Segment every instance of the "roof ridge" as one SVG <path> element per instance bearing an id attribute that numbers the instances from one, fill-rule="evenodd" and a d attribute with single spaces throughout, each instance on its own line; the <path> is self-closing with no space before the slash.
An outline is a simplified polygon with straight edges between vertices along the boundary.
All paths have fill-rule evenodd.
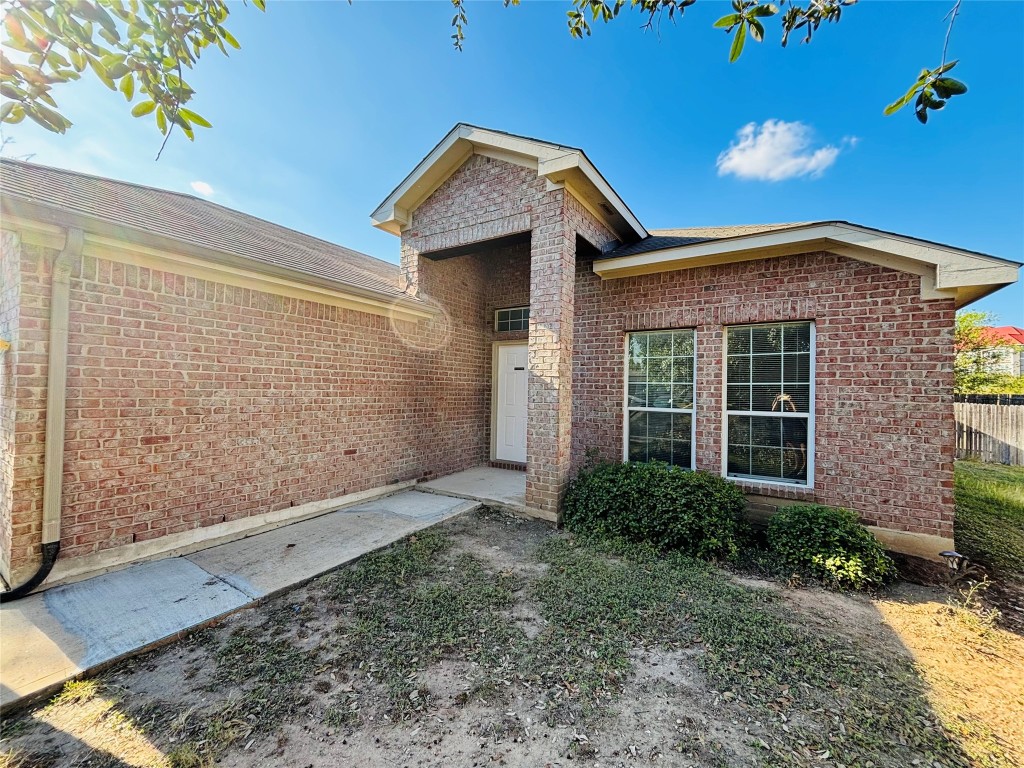
<path id="1" fill-rule="evenodd" d="M 572 151 L 585 153 L 582 148 L 551 141 L 505 130 L 492 128 L 471 123 L 464 122 L 460 122 L 452 130 L 459 127 L 465 127 L 525 140 Z"/>
<path id="2" fill-rule="evenodd" d="M 248 218 L 260 223 L 281 229 L 324 244 L 333 248 L 340 248 L 354 255 L 362 256 L 390 267 L 399 268 L 394 263 L 308 233 L 255 215 L 196 195 L 169 189 L 80 171 L 56 166 L 4 157 L 0 157 L 0 167 L 5 164 L 12 164 L 32 168 L 37 168 L 101 182 L 129 186 L 137 189 L 172 195 Z M 0 178 L 0 190 L 4 186 Z"/>
<path id="3" fill-rule="evenodd" d="M 810 224 L 845 223 L 842 219 L 823 219 L 821 220 L 811 220 L 784 222 L 751 223 L 739 224 L 710 224 L 682 227 L 673 227 L 651 228 L 647 230 L 653 235 L 692 230 L 727 229 L 742 228 L 773 227 L 777 228 L 801 226 Z"/>
<path id="4" fill-rule="evenodd" d="M 112 182 L 146 190 L 172 194 L 205 203 L 227 207 L 202 197 L 162 187 L 158 187 L 125 180 L 52 165 L 27 161 L 14 158 L 0 156 L 0 164 L 13 164 L 44 169 L 104 182 Z"/>

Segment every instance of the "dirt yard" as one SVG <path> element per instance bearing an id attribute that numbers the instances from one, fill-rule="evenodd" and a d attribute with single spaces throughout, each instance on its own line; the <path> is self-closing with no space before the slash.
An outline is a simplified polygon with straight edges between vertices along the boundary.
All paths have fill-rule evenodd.
<path id="1" fill-rule="evenodd" d="M 904 583 L 877 600 L 750 578 L 689 560 L 577 541 L 545 525 L 486 511 L 459 518 L 151 654 L 121 664 L 93 680 L 69 684 L 56 699 L 3 721 L 1 766 L 406 766 L 927 766 L 1009 766 L 1024 765 L 1024 638 L 995 627 L 991 615 L 963 608 L 964 596 Z"/>

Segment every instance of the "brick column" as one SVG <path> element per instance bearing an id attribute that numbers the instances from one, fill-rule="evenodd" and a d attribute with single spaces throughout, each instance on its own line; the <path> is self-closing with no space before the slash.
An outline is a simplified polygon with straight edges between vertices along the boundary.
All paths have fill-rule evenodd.
<path id="1" fill-rule="evenodd" d="M 17 586 L 34 573 L 40 560 L 41 544 L 46 400 L 48 319 L 50 272 L 53 252 L 23 243 L 15 233 L 3 232 L 0 247 L 0 337 L 11 343 L 10 349 L 0 353 L 0 374 L 3 378 L 0 407 L 0 571 L 10 586 Z"/>
<path id="2" fill-rule="evenodd" d="M 553 520 L 557 519 L 561 500 L 570 471 L 572 404 L 572 344 L 574 304 L 575 258 L 575 232 L 569 227 L 562 204 L 563 194 L 560 190 L 535 220 L 531 241 L 529 356 L 529 406 L 527 440 L 527 466 L 526 505 L 535 513 Z"/>

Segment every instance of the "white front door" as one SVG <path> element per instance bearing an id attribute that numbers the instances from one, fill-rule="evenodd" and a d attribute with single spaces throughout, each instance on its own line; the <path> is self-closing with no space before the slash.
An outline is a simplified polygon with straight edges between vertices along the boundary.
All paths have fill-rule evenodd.
<path id="1" fill-rule="evenodd" d="M 528 345 L 498 345 L 497 368 L 494 379 L 495 417 L 495 460 L 526 463 L 527 455 L 526 445 L 528 386 Z"/>

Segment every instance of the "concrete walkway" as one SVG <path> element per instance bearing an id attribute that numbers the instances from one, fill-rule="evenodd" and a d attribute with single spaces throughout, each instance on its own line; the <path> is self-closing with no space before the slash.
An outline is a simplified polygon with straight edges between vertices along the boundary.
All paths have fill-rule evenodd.
<path id="1" fill-rule="evenodd" d="M 517 513 L 527 512 L 526 499 L 526 473 L 522 471 L 507 470 L 484 466 L 480 466 L 452 474 L 422 484 L 417 487 L 425 491 L 479 501 Z"/>
<path id="2" fill-rule="evenodd" d="M 410 490 L 350 507 L 186 556 L 136 564 L 121 570 L 50 589 L 0 607 L 0 705 L 7 706 L 25 698 L 40 696 L 78 675 L 150 647 L 273 594 L 301 584 L 318 575 L 429 526 L 479 506 L 476 501 Z"/>

